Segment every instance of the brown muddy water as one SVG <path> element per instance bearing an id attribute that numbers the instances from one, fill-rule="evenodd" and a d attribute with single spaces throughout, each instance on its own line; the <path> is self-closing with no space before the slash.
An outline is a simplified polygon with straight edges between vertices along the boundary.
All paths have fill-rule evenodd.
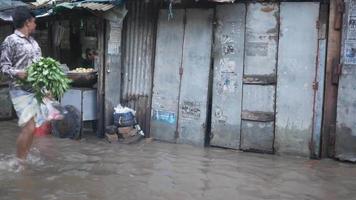
<path id="1" fill-rule="evenodd" d="M 343 200 L 356 199 L 356 165 L 329 160 L 309 160 L 302 158 L 256 154 L 216 148 L 197 148 L 192 146 L 143 141 L 139 144 L 129 145 L 109 144 L 102 140 L 87 136 L 85 140 L 79 141 L 49 137 L 37 138 L 24 168 L 20 167 L 15 158 L 15 142 L 17 129 L 15 122 L 0 122 L 0 200 L 9 200 L 115 200 L 119 199 L 128 200 L 185 200 L 194 199 L 215 200 L 222 199 L 226 200 L 235 199 L 244 200 L 267 199 L 295 200 L 308 199 L 332 200 L 337 199 Z"/>

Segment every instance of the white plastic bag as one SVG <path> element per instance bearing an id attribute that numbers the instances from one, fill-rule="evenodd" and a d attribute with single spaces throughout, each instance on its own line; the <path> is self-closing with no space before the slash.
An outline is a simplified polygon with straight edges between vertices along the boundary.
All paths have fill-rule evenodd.
<path id="1" fill-rule="evenodd" d="M 127 107 L 124 107 L 120 104 L 118 105 L 114 108 L 114 114 L 128 113 L 131 112 L 135 117 L 136 112 L 132 109 Z"/>

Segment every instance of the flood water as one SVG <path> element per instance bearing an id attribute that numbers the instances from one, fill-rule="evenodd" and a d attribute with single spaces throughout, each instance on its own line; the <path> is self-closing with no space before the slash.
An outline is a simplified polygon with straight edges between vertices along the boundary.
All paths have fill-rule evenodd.
<path id="1" fill-rule="evenodd" d="M 309 160 L 302 158 L 256 154 L 216 148 L 197 148 L 192 146 L 145 141 L 132 145 L 110 144 L 102 140 L 87 136 L 85 140 L 79 141 L 49 137 L 37 138 L 25 166 L 19 165 L 15 157 L 15 144 L 17 128 L 15 122 L 0 122 L 0 200 L 7 200 L 92 200 L 96 199 L 105 200 L 129 199 L 156 200 L 222 199 L 226 200 L 233 199 L 249 200 L 260 199 L 320 199 L 324 200 L 333 199 L 356 199 L 356 165 L 348 163 L 343 163 L 332 160 Z"/>

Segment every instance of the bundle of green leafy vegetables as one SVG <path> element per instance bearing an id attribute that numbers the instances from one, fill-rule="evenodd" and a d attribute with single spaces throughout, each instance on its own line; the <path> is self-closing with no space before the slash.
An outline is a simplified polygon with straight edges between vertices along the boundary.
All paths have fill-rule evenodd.
<path id="1" fill-rule="evenodd" d="M 33 63 L 31 66 L 26 69 L 27 74 L 27 78 L 24 83 L 31 85 L 34 92 L 35 96 L 39 103 L 41 103 L 44 97 L 48 96 L 48 94 L 57 99 L 63 96 L 64 93 L 69 89 L 69 85 L 71 81 L 66 75 L 63 70 L 60 66 L 60 63 L 53 59 L 49 57 L 45 58 L 41 58 L 38 62 Z"/>

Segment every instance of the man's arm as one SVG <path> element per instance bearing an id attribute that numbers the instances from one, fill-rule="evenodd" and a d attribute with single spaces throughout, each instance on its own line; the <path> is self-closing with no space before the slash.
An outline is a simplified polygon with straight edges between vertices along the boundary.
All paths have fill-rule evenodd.
<path id="1" fill-rule="evenodd" d="M 5 40 L 1 46 L 0 51 L 1 49 L 0 64 L 0 71 L 8 75 L 12 78 L 15 76 L 14 70 L 12 68 L 12 62 L 11 60 L 13 51 L 12 50 L 11 45 L 10 45 L 8 40 Z"/>

